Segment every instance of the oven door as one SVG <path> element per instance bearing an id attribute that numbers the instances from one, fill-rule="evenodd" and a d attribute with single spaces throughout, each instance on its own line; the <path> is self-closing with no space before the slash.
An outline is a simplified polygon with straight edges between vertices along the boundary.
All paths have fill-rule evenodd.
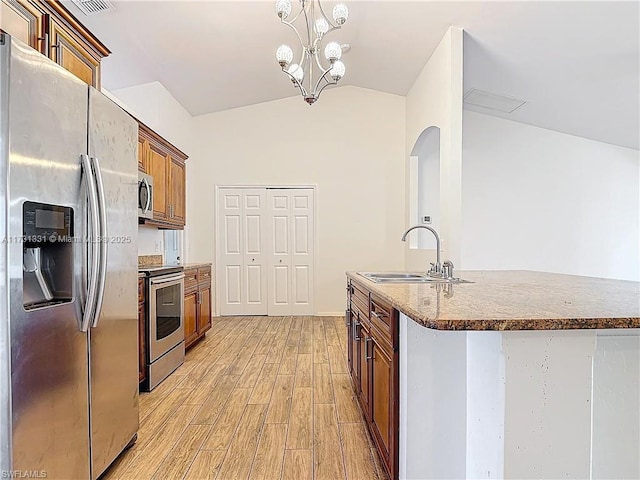
<path id="1" fill-rule="evenodd" d="M 153 277 L 149 280 L 149 291 L 150 295 L 149 302 L 148 330 L 149 348 L 149 364 L 153 362 L 184 340 L 183 314 L 184 280 L 184 273 L 176 275 Z"/>

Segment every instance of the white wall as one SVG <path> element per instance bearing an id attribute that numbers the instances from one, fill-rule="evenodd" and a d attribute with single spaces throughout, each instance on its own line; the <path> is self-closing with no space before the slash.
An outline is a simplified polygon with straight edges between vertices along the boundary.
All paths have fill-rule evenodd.
<path id="1" fill-rule="evenodd" d="M 104 92 L 126 110 L 189 156 L 193 150 L 192 117 L 176 99 L 158 81 L 145 84 Z M 164 249 L 164 241 L 163 232 L 153 227 L 140 226 L 139 231 L 139 255 L 163 254 Z M 189 227 L 190 207 L 193 202 L 190 189 L 187 188 L 187 231 Z M 191 157 L 187 161 L 187 182 L 189 182 Z M 161 249 L 155 248 L 158 242 Z"/>
<path id="2" fill-rule="evenodd" d="M 464 111 L 462 265 L 464 269 L 525 269 L 633 280 L 640 280 L 640 234 L 639 229 L 640 207 L 640 156 L 638 151 L 556 132 L 469 111 Z"/>
<path id="3" fill-rule="evenodd" d="M 461 179 L 462 149 L 463 29 L 451 26 L 421 72 L 406 97 L 406 135 L 405 158 L 408 166 L 415 145 L 423 131 L 430 126 L 440 127 L 440 227 L 439 231 L 442 241 L 443 258 L 449 258 L 457 265 L 460 256 L 461 202 Z M 424 269 L 428 261 L 435 258 L 435 251 L 409 248 L 408 241 L 405 250 L 405 267 L 414 270 Z M 412 204 L 418 196 L 408 191 L 405 196 L 406 206 L 405 223 L 411 223 L 414 209 Z M 406 186 L 411 185 L 412 168 L 407 167 Z"/>
<path id="4" fill-rule="evenodd" d="M 345 303 L 345 270 L 403 269 L 403 248 L 399 238 L 404 227 L 405 133 L 404 98 L 357 87 L 341 87 L 324 91 L 320 100 L 310 108 L 300 96 L 194 117 L 194 132 L 197 143 L 193 160 L 188 160 L 188 190 L 198 192 L 198 206 L 188 211 L 189 219 L 188 258 L 199 261 L 215 261 L 214 233 L 215 185 L 317 185 L 316 311 L 320 314 L 343 312 Z"/>

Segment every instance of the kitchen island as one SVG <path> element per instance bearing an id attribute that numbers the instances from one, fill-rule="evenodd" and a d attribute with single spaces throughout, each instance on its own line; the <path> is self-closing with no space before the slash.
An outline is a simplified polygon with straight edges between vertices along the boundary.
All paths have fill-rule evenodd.
<path id="1" fill-rule="evenodd" d="M 397 337 L 397 396 L 391 395 L 392 408 L 399 408 L 398 477 L 404 478 L 640 478 L 640 283 L 526 271 L 460 272 L 460 276 L 475 283 L 456 284 L 428 283 L 424 284 L 374 283 L 355 273 L 347 273 L 353 291 L 363 291 L 394 309 L 389 319 L 397 323 L 391 330 Z M 367 389 L 377 381 L 368 377 Z M 364 315 L 361 301 L 355 309 Z M 365 359 L 373 356 L 365 347 Z"/>

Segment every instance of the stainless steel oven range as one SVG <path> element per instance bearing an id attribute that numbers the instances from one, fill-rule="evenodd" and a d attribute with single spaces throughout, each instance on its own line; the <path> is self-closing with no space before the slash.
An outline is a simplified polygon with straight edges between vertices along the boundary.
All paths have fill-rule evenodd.
<path id="1" fill-rule="evenodd" d="M 147 308 L 146 326 L 147 364 L 148 377 L 143 385 L 143 389 L 151 391 L 184 362 L 185 353 L 183 300 L 184 296 L 184 275 L 182 266 L 145 267 L 139 270 L 146 274 Z"/>

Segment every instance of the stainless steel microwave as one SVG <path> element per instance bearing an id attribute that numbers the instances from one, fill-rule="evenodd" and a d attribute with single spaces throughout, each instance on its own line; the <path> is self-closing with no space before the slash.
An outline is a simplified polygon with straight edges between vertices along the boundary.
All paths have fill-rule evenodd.
<path id="1" fill-rule="evenodd" d="M 138 185 L 138 214 L 139 218 L 152 219 L 153 217 L 153 178 L 149 175 L 139 172 L 138 173 L 139 178 Z"/>

